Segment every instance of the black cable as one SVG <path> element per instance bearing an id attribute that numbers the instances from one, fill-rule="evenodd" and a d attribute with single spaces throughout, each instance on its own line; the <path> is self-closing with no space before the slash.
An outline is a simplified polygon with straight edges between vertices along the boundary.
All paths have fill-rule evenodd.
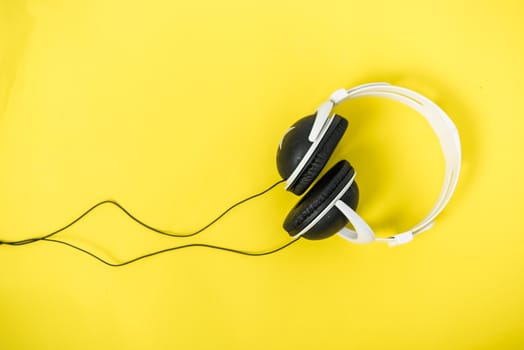
<path id="1" fill-rule="evenodd" d="M 104 200 L 94 205 L 78 217 L 66 225 L 50 233 L 40 237 L 33 238 L 16 241 L 0 241 L 0 244 L 15 245 L 13 246 L 23 245 L 47 239 L 67 229 L 75 224 L 99 206 L 106 204 L 110 204 L 115 206 L 121 210 L 130 218 L 137 223 L 149 230 L 159 234 L 174 237 L 190 237 L 202 232 L 208 228 L 219 220 L 230 211 L 236 207 L 248 201 L 258 197 L 268 192 L 286 180 L 280 180 L 264 190 L 239 201 L 232 205 L 210 222 L 194 232 L 186 234 L 179 234 L 157 228 L 147 224 L 129 212 L 128 210 L 115 200 Z"/>
<path id="2" fill-rule="evenodd" d="M 51 242 L 62 244 L 84 253 L 96 259 L 106 265 L 113 267 L 119 267 L 133 263 L 146 258 L 176 250 L 194 247 L 202 247 L 219 250 L 250 256 L 262 256 L 275 253 L 289 246 L 299 240 L 301 238 L 297 238 L 281 246 L 267 251 L 259 252 L 250 252 L 207 244 L 196 243 L 172 247 L 156 251 L 142 255 L 120 263 L 112 263 L 84 249 L 65 241 L 46 238 L 42 238 L 41 240 Z"/>

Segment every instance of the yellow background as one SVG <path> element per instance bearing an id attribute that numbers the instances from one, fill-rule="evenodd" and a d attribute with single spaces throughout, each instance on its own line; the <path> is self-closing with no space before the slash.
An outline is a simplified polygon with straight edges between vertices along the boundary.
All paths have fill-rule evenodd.
<path id="1" fill-rule="evenodd" d="M 457 192 L 433 229 L 408 245 L 392 249 L 382 245 L 356 246 L 336 237 L 322 241 L 302 241 L 275 255 L 254 258 L 200 248 L 170 253 L 121 268 L 109 268 L 67 247 L 44 242 L 21 247 L 0 246 L 0 349 L 524 349 L 524 231 L 523 227 L 524 73 L 524 9 L 519 1 L 240 1 L 1 0 L 0 9 L 0 239 L 13 240 L 41 235 L 66 223 L 99 200 L 114 198 L 151 225 L 185 233 L 202 226 L 233 202 L 261 190 L 278 180 L 274 159 L 278 143 L 285 130 L 299 118 L 310 113 L 336 89 L 373 81 L 387 81 L 417 90 L 436 100 L 455 121 L 462 137 L 464 162 Z M 437 196 L 444 167 L 435 138 L 423 120 L 405 106 L 370 98 L 347 103 L 338 109 L 351 123 L 330 164 L 345 157 L 355 166 L 362 196 L 359 211 L 382 236 L 407 228 L 423 217 Z M 208 231 L 192 239 L 158 237 L 133 223 L 114 207 L 104 206 L 60 236 L 117 262 L 156 249 L 189 242 L 211 243 L 257 252 L 289 241 L 280 224 L 297 199 L 280 186 L 272 192 L 237 209 Z"/>

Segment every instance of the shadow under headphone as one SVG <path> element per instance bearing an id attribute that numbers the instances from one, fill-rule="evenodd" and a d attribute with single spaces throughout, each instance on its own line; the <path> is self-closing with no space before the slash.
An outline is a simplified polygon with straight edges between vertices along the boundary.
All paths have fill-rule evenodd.
<path id="1" fill-rule="evenodd" d="M 114 200 L 104 200 L 96 204 L 68 224 L 52 232 L 42 236 L 14 241 L 0 241 L 0 245 L 19 246 L 45 241 L 61 244 L 82 252 L 109 266 L 122 266 L 160 254 L 191 247 L 206 247 L 251 256 L 260 256 L 272 254 L 285 248 L 297 241 L 301 237 L 314 240 L 326 238 L 337 234 L 354 243 L 368 243 L 381 240 L 392 246 L 409 242 L 417 235 L 431 227 L 436 217 L 444 208 L 450 199 L 458 180 L 461 162 L 461 147 L 457 129 L 445 112 L 429 99 L 411 90 L 385 83 L 373 83 L 358 86 L 349 90 L 341 89 L 334 92 L 328 101 L 320 105 L 315 114 L 301 119 L 288 129 L 280 143 L 277 154 L 277 168 L 283 179 L 263 191 L 242 200 L 231 206 L 205 226 L 191 233 L 181 234 L 156 228 L 139 219 Z M 412 108 L 426 118 L 439 140 L 445 162 L 445 174 L 442 189 L 435 205 L 422 221 L 409 230 L 386 238 L 377 238 L 368 224 L 356 212 L 359 199 L 359 189 L 355 181 L 356 173 L 352 166 L 345 160 L 340 161 L 330 169 L 314 184 L 342 137 L 348 125 L 347 119 L 332 113 L 333 108 L 344 101 L 365 96 L 373 96 L 396 100 Z M 156 233 L 173 237 L 191 237 L 207 229 L 235 207 L 266 193 L 285 180 L 286 189 L 301 196 L 307 189 L 311 188 L 288 214 L 283 224 L 284 228 L 294 239 L 276 248 L 259 252 L 252 252 L 202 243 L 193 243 L 166 248 L 152 252 L 121 262 L 108 261 L 85 249 L 68 242 L 52 237 L 69 228 L 102 204 L 110 204 L 119 208 L 130 218 L 147 229 Z M 353 228 L 346 227 L 349 223 Z"/>
<path id="2" fill-rule="evenodd" d="M 280 142 L 277 154 L 277 167 L 280 174 L 286 182 L 286 189 L 297 195 L 302 195 L 314 182 L 320 174 L 337 146 L 348 126 L 347 120 L 341 116 L 331 113 L 334 107 L 344 101 L 361 97 L 373 96 L 391 99 L 403 103 L 421 114 L 429 123 L 439 140 L 445 162 L 445 176 L 441 192 L 434 206 L 422 221 L 407 231 L 385 238 L 377 238 L 373 230 L 356 212 L 359 200 L 359 190 L 355 180 L 356 172 L 347 160 L 341 160 L 324 174 L 298 202 L 285 219 L 283 227 L 293 238 L 303 237 L 311 240 L 323 239 L 337 234 L 354 243 L 370 243 L 374 241 L 383 241 L 392 246 L 409 242 L 417 235 L 432 227 L 435 218 L 446 206 L 457 184 L 461 163 L 461 148 L 458 132 L 454 124 L 444 111 L 429 99 L 411 90 L 385 83 L 373 83 L 358 86 L 350 90 L 341 89 L 334 92 L 328 101 L 320 105 L 315 114 L 301 119 L 288 129 Z M 353 228 L 348 228 L 349 223 Z"/>

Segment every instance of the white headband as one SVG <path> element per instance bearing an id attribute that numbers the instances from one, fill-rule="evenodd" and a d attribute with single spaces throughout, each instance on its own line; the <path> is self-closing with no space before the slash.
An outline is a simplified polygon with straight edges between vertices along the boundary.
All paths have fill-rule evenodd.
<path id="1" fill-rule="evenodd" d="M 358 86 L 349 90 L 341 89 L 336 91 L 331 95 L 330 100 L 324 103 L 318 108 L 316 118 L 309 137 L 310 142 L 317 141 L 331 121 L 329 117 L 334 106 L 351 99 L 370 96 L 387 98 L 398 101 L 412 108 L 423 116 L 428 122 L 439 139 L 445 162 L 445 176 L 441 192 L 434 206 L 424 219 L 409 230 L 387 238 L 376 238 L 374 232 L 360 216 L 345 203 L 338 198 L 326 209 L 336 206 L 347 218 L 354 228 L 354 230 L 345 227 L 337 234 L 354 243 L 369 243 L 373 241 L 385 241 L 391 246 L 406 243 L 412 240 L 414 236 L 419 234 L 432 227 L 435 219 L 448 203 L 454 191 L 458 180 L 461 164 L 461 148 L 459 134 L 454 124 L 444 111 L 429 99 L 411 90 L 386 83 L 372 83 Z"/>

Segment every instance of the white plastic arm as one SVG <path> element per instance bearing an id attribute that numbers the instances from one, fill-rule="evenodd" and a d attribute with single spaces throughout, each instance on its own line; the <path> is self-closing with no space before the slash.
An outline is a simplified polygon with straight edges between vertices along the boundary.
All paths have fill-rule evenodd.
<path id="1" fill-rule="evenodd" d="M 418 223 L 414 227 L 407 231 L 388 238 L 377 238 L 376 241 L 385 241 L 392 245 L 402 244 L 411 241 L 413 237 L 432 227 L 434 220 L 445 207 L 449 201 L 456 187 L 460 171 L 462 157 L 460 139 L 457 129 L 452 121 L 444 111 L 432 101 L 420 94 L 405 88 L 391 85 L 387 83 L 373 83 L 359 86 L 349 90 L 341 89 L 334 92 L 329 100 L 334 106 L 351 99 L 370 96 L 388 98 L 402 103 L 410 107 L 422 115 L 427 121 L 439 139 L 445 162 L 445 176 L 440 195 L 430 212 Z M 343 206 L 336 206 L 346 215 L 355 228 L 356 232 L 345 228 L 338 232 L 341 236 L 351 241 L 361 243 L 359 230 L 362 226 L 360 220 L 365 223 L 356 213 L 351 213 Z M 356 222 L 359 227 L 354 226 Z"/>

